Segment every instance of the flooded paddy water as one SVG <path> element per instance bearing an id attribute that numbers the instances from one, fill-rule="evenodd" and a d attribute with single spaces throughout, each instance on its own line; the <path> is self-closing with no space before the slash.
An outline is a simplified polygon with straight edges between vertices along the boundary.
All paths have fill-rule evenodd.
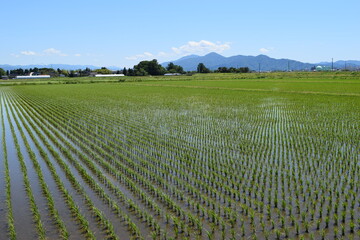
<path id="1" fill-rule="evenodd" d="M 0 174 L 0 239 L 9 239 L 13 231 L 18 239 L 262 239 L 357 239 L 359 231 L 360 167 L 359 152 L 359 113 L 358 96 L 329 96 L 296 94 L 219 89 L 176 88 L 176 91 L 166 84 L 159 86 L 142 86 L 138 83 L 134 85 L 96 84 L 98 96 L 94 96 L 92 86 L 47 86 L 1 87 L 1 133 Z M 322 108 L 327 104 L 329 111 Z"/>
<path id="2" fill-rule="evenodd" d="M 5 156 L 3 149 L 4 145 L 3 138 L 3 134 L 5 135 L 4 129 L 3 128 L 0 123 L 0 148 L 1 146 L 0 155 L 0 205 L 0 232 L 4 234 L 7 230 L 6 226 L 7 220 L 6 215 L 7 217 L 6 204 L 6 190 L 5 161 Z M 6 239 L 6 235 L 2 234 L 0 234 L 0 238 L 1 240 Z M 2 113 L 3 107 L 1 101 L 0 102 L 0 112 L 2 116 Z"/>

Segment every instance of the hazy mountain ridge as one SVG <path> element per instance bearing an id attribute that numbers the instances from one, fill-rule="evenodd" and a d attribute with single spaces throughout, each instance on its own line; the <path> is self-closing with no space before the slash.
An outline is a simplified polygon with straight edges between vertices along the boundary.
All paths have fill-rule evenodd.
<path id="1" fill-rule="evenodd" d="M 293 71 L 304 70 L 309 70 L 313 67 L 318 65 L 325 66 L 334 66 L 335 69 L 345 69 L 360 68 L 360 61 L 356 60 L 340 60 L 335 62 L 305 63 L 299 61 L 288 59 L 277 59 L 269 57 L 265 55 L 251 56 L 240 55 L 225 57 L 217 53 L 212 52 L 204 56 L 194 55 L 188 55 L 176 60 L 162 63 L 161 65 L 165 67 L 171 62 L 175 64 L 183 67 L 185 71 L 196 71 L 197 67 L 199 63 L 204 63 L 206 67 L 212 70 L 216 70 L 220 67 L 233 67 L 237 68 L 242 67 L 248 67 L 252 70 L 259 71 L 285 71 L 289 70 Z M 101 68 L 102 67 L 91 65 L 82 65 L 60 64 L 42 64 L 20 65 L 14 65 L 4 64 L 0 66 L 3 70 L 12 70 L 22 68 L 22 69 L 39 68 L 47 68 L 71 70 L 75 70 L 89 68 L 93 70 Z M 109 70 L 120 70 L 123 68 L 113 66 L 108 67 Z"/>
<path id="2" fill-rule="evenodd" d="M 339 68 L 344 69 L 345 67 L 348 68 L 356 67 L 360 67 L 360 61 L 354 60 L 340 60 L 333 63 L 334 67 L 335 68 Z M 330 62 L 320 62 L 319 65 L 331 66 L 333 64 Z"/>
<path id="3" fill-rule="evenodd" d="M 303 70 L 309 70 L 313 67 L 319 65 L 329 65 L 333 64 L 328 62 L 318 63 L 304 63 L 299 61 L 288 59 L 277 59 L 269 57 L 265 55 L 252 56 L 236 55 L 238 56 L 225 57 L 219 54 L 215 53 L 209 53 L 208 55 L 202 56 L 191 55 L 191 57 L 184 57 L 174 61 L 172 61 L 174 64 L 182 66 L 186 71 L 192 71 L 196 70 L 199 63 L 204 63 L 206 67 L 212 70 L 216 70 L 220 67 L 233 67 L 237 68 L 242 67 L 248 67 L 252 70 L 259 71 L 285 71 L 290 70 L 294 71 Z M 350 60 L 346 61 L 348 67 L 360 66 L 360 61 Z M 341 61 L 334 62 L 334 68 L 344 68 L 345 64 L 345 61 L 341 60 Z M 165 62 L 161 64 L 166 67 L 169 62 Z"/>

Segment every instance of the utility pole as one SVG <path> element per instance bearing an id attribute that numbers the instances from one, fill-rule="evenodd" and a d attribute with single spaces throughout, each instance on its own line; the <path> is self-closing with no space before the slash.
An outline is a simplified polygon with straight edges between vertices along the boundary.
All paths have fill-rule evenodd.
<path id="1" fill-rule="evenodd" d="M 261 64 L 259 62 L 258 66 L 259 64 L 259 71 L 258 71 L 260 74 L 260 68 Z"/>
<path id="2" fill-rule="evenodd" d="M 332 60 L 332 72 L 334 70 L 333 65 L 333 57 Z"/>
<path id="3" fill-rule="evenodd" d="M 288 60 L 288 73 L 290 70 L 290 64 Z"/>

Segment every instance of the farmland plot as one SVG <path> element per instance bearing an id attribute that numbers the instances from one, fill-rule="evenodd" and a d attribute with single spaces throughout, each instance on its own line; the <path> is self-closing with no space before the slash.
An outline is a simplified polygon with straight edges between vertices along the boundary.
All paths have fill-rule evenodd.
<path id="1" fill-rule="evenodd" d="M 86 239 L 303 239 L 359 239 L 360 209 L 360 111 L 359 82 L 352 80 L 341 95 L 338 88 L 326 87 L 324 91 L 316 82 L 317 91 L 311 93 L 311 82 L 295 85 L 277 83 L 278 92 L 258 82 L 255 89 L 243 82 L 241 86 L 233 82 L 165 83 L 155 84 L 139 83 L 1 87 L 1 154 L 0 205 L 1 209 L 0 224 L 1 239 Z"/>

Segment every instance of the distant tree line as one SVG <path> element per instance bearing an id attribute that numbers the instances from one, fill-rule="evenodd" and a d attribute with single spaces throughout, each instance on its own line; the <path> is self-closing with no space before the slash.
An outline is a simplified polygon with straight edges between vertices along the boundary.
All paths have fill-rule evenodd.
<path id="1" fill-rule="evenodd" d="M 111 73 L 123 74 L 127 76 L 132 76 L 163 75 L 167 73 L 177 74 L 194 73 L 209 73 L 213 72 L 222 73 L 246 73 L 251 71 L 248 67 L 233 68 L 235 67 L 226 68 L 228 67 L 220 67 L 216 70 L 212 71 L 203 64 L 205 63 L 199 63 L 196 71 L 188 72 L 184 71 L 183 67 L 175 64 L 171 62 L 165 67 L 158 63 L 157 59 L 154 59 L 150 61 L 142 61 L 140 62 L 132 68 L 124 68 L 115 72 L 104 67 L 98 69 L 92 70 L 88 68 L 85 69 L 71 70 L 47 68 L 37 68 L 23 69 L 21 68 L 8 71 L 5 72 L 4 70 L 0 68 L 0 77 L 6 75 L 11 77 L 29 75 L 33 72 L 33 75 L 49 75 L 52 77 L 84 77 L 89 76 L 96 73 L 99 74 L 113 74 Z"/>
<path id="2" fill-rule="evenodd" d="M 24 69 L 21 68 L 8 71 L 9 75 L 28 75 L 31 73 L 35 74 L 36 75 L 52 75 L 52 76 L 57 74 L 56 70 L 55 70 L 52 68 L 38 68 L 34 67 L 36 68 Z"/>
<path id="3" fill-rule="evenodd" d="M 50 68 L 39 68 L 35 67 L 35 68 L 26 69 L 18 68 L 20 69 L 9 70 L 2 72 L 0 69 L 0 76 L 4 76 L 5 75 L 13 77 L 16 76 L 25 76 L 30 75 L 31 72 L 34 75 L 49 75 L 52 77 L 84 77 L 89 76 L 93 73 L 106 74 L 110 74 L 114 72 L 104 67 L 100 69 L 91 70 L 90 68 L 81 69 L 75 70 L 56 69 Z M 117 71 L 118 74 L 121 71 Z"/>
<path id="4" fill-rule="evenodd" d="M 136 65 L 132 68 L 124 68 L 122 71 L 123 74 L 127 76 L 138 76 L 155 75 L 153 76 L 159 75 L 163 75 L 166 73 L 177 73 L 184 74 L 185 72 L 181 66 L 173 64 L 174 63 L 169 63 L 167 67 L 165 68 L 160 64 L 158 63 L 156 59 L 154 59 L 150 61 L 142 61 L 138 64 Z"/>
<path id="5" fill-rule="evenodd" d="M 218 69 L 213 72 L 224 73 L 249 73 L 250 71 L 251 70 L 247 67 L 233 68 L 235 67 L 226 68 L 228 67 L 219 67 Z"/>
<path id="6" fill-rule="evenodd" d="M 124 68 L 122 71 L 123 74 L 127 76 L 136 76 L 157 75 L 163 75 L 166 73 L 178 73 L 182 74 L 186 73 L 181 66 L 173 64 L 175 63 L 170 62 L 166 68 L 159 64 L 156 59 L 149 61 L 142 61 L 138 64 L 133 67 L 135 68 Z M 235 67 L 226 68 L 228 67 L 219 67 L 216 71 L 212 71 L 203 64 L 205 63 L 199 63 L 196 72 L 199 73 L 209 73 L 213 72 L 224 73 L 247 73 L 251 70 L 247 67 L 233 68 Z"/>
<path id="7" fill-rule="evenodd" d="M 247 67 L 233 68 L 235 67 L 226 68 L 228 67 L 220 67 L 216 70 L 212 71 L 207 68 L 203 63 L 199 63 L 197 67 L 197 72 L 200 73 L 208 73 L 212 72 L 219 73 L 246 73 L 250 72 L 250 69 Z"/>
<path id="8" fill-rule="evenodd" d="M 59 76 L 60 74 L 69 75 L 69 72 L 66 70 L 62 70 L 58 69 L 56 70 L 52 68 L 39 68 L 35 67 L 35 68 L 26 69 L 18 68 L 20 69 L 9 70 L 5 73 L 9 76 L 23 76 L 30 75 L 30 73 L 33 73 L 33 75 L 42 75 Z"/>

